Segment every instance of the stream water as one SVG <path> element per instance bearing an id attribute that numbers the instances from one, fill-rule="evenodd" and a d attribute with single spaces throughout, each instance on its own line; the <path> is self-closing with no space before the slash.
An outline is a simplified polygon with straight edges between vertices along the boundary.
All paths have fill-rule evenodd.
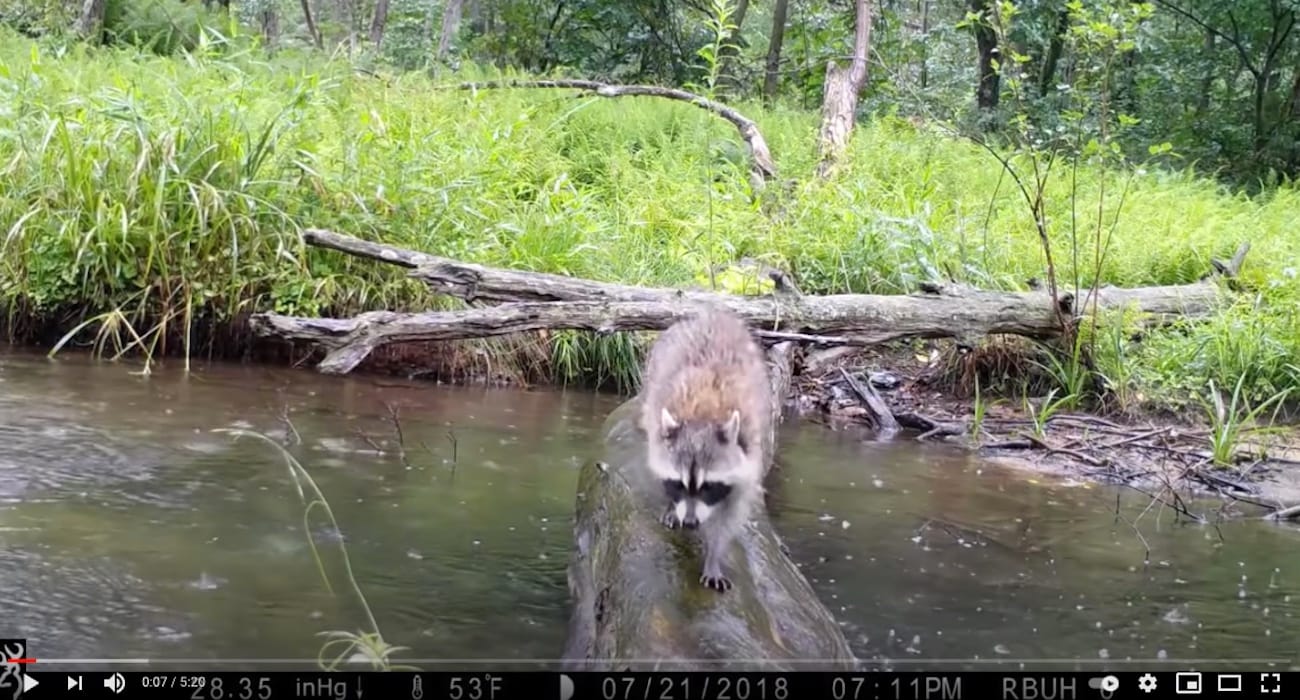
<path id="1" fill-rule="evenodd" d="M 357 631 L 371 627 L 339 552 L 344 543 L 355 581 L 387 642 L 406 647 L 396 658 L 544 663 L 561 653 L 569 613 L 565 575 L 577 471 L 598 445 L 600 424 L 620 398 L 573 391 L 458 388 L 380 378 L 332 378 L 301 370 L 225 365 L 199 366 L 187 375 L 174 364 L 142 377 L 137 366 L 0 350 L 0 637 L 24 636 L 43 667 L 63 659 L 148 659 L 188 664 L 225 660 L 311 669 L 329 631 Z M 1027 667 L 1116 668 L 1137 661 L 1296 667 L 1300 658 L 1300 529 L 1261 522 L 1178 523 L 1134 492 L 1035 477 L 982 462 L 956 449 L 902 439 L 880 442 L 797 421 L 782 428 L 782 471 L 768 499 L 777 529 L 862 658 L 885 659 L 900 670 L 1004 663 Z M 219 429 L 256 431 L 286 445 L 311 478 L 295 480 L 276 445 Z M 314 484 L 324 494 L 340 531 L 316 508 L 304 533 L 304 509 Z M 315 542 L 333 593 L 327 588 L 309 542 Z"/>

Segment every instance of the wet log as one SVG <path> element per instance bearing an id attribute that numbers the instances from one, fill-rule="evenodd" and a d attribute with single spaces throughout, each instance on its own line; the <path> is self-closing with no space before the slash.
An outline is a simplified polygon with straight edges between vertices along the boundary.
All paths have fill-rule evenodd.
<path id="1" fill-rule="evenodd" d="M 756 509 L 749 526 L 738 538 L 725 565 L 736 586 L 723 594 L 699 584 L 702 550 L 690 532 L 667 529 L 657 520 L 663 509 L 662 490 L 644 470 L 646 436 L 636 421 L 639 398 L 633 398 L 613 411 L 605 422 L 603 460 L 586 464 L 580 475 L 575 517 L 575 544 L 569 566 L 569 583 L 573 607 L 563 661 L 568 670 L 649 670 L 662 667 L 677 670 L 742 670 L 849 669 L 856 663 L 844 633 L 789 556 L 762 506 Z M 790 381 L 791 343 L 779 343 L 768 350 L 773 380 L 768 409 L 781 416 Z M 765 462 L 770 472 L 775 443 L 774 431 L 763 442 Z"/>

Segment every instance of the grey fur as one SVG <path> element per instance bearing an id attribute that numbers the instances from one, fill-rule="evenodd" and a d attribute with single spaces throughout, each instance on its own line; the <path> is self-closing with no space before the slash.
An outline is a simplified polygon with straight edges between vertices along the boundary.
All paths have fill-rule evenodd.
<path id="1" fill-rule="evenodd" d="M 763 498 L 764 435 L 770 430 L 768 370 L 763 353 L 744 322 L 727 310 L 708 308 L 665 329 L 651 349 L 643 372 L 641 425 L 647 435 L 647 464 L 656 481 L 663 485 L 669 504 L 661 519 L 667 527 L 699 528 L 705 548 L 701 584 L 723 592 L 733 585 L 721 566 L 734 537 L 746 524 L 754 504 Z"/>

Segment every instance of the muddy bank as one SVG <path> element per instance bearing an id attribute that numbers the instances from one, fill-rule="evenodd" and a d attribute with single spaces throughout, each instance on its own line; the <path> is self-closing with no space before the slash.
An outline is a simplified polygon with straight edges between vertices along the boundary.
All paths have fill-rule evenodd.
<path id="1" fill-rule="evenodd" d="M 865 439 L 901 439 L 943 442 L 960 445 L 995 463 L 1061 478 L 1121 485 L 1136 490 L 1185 517 L 1201 520 L 1247 517 L 1300 518 L 1300 430 L 1292 423 L 1244 429 L 1233 443 L 1227 464 L 1214 462 L 1213 430 L 1200 416 L 1132 410 L 1125 412 L 1090 412 L 1080 409 L 1043 412 L 1047 392 L 1025 399 L 994 394 L 977 398 L 947 382 L 951 363 L 952 343 L 936 342 L 919 353 L 913 344 L 820 356 L 812 354 L 796 381 L 795 399 L 803 415 L 815 417 L 834 429 L 860 431 Z M 1203 502 L 1191 505 L 1188 497 L 1212 497 L 1221 501 L 1217 511 Z"/>

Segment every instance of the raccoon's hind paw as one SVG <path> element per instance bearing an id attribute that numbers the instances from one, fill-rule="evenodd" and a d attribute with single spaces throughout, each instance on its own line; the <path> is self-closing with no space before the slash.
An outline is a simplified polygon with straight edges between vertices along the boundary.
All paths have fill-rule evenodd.
<path id="1" fill-rule="evenodd" d="M 676 514 L 676 508 L 671 504 L 660 517 L 660 522 L 669 529 L 677 529 L 681 524 Z"/>
<path id="2" fill-rule="evenodd" d="M 733 583 L 729 578 L 722 574 L 714 575 L 705 574 L 700 577 L 700 583 L 711 589 L 721 592 L 725 592 L 729 590 L 733 587 Z"/>

